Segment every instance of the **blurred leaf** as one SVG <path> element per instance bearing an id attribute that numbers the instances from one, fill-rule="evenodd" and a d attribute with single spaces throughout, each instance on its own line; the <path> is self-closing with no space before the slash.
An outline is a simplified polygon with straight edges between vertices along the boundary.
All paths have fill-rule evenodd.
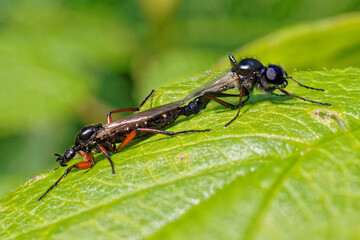
<path id="1" fill-rule="evenodd" d="M 359 56 L 360 52 L 360 13 L 351 13 L 316 22 L 307 23 L 285 28 L 275 32 L 242 47 L 234 52 L 234 55 L 240 58 L 249 57 L 253 57 L 257 58 L 264 63 L 281 63 L 288 71 L 295 68 L 298 70 L 321 70 L 324 68 L 340 68 L 348 66 L 360 66 L 360 60 Z M 217 66 L 218 69 L 222 69 L 228 65 L 228 60 L 223 59 Z"/>
<path id="2" fill-rule="evenodd" d="M 7 175 L 3 173 L 2 173 L 0 177 L 0 182 L 2 183 L 0 186 L 0 196 L 4 195 L 6 193 L 10 191 L 8 190 L 14 189 L 23 183 L 27 176 L 21 175 L 17 175 L 11 174 L 13 175 Z"/>
<path id="3" fill-rule="evenodd" d="M 0 117 L 1 134 L 5 135 L 20 132 L 39 122 L 57 122 L 70 117 L 90 99 L 97 84 L 94 77 L 97 73 L 124 65 L 129 59 L 129 54 L 135 46 L 135 42 L 131 32 L 119 24 L 118 20 L 109 14 L 89 12 L 76 12 L 66 8 L 58 2 L 40 1 L 20 1 L 9 4 L 6 17 L 0 30 L 0 112 L 7 112 Z"/>
<path id="4" fill-rule="evenodd" d="M 164 84 L 170 85 L 178 82 L 187 77 L 193 76 L 207 70 L 218 58 L 218 56 L 208 51 L 203 51 L 196 49 L 169 49 L 156 56 L 152 56 L 145 61 L 141 59 L 135 63 L 135 66 L 141 66 L 143 71 L 136 71 L 137 67 L 133 70 L 136 83 L 136 88 L 140 94 L 137 97 L 139 102 L 152 90 L 164 86 Z"/>
<path id="5" fill-rule="evenodd" d="M 118 174 L 112 177 L 109 164 L 104 157 L 97 155 L 97 164 L 89 172 L 74 171 L 39 204 L 36 200 L 63 172 L 64 168 L 38 176 L 2 198 L 0 202 L 1 220 L 0 238 L 5 239 L 50 239 L 108 238 L 115 239 L 141 238 L 145 237 L 183 239 L 233 239 L 237 238 L 300 239 L 304 236 L 318 239 L 331 237 L 339 239 L 359 236 L 358 226 L 360 206 L 357 197 L 360 193 L 359 176 L 360 172 L 359 139 L 359 112 L 360 88 L 358 83 L 360 69 L 350 69 L 315 72 L 299 72 L 293 76 L 305 84 L 328 89 L 325 93 L 309 90 L 293 85 L 289 86 L 289 91 L 308 98 L 334 104 L 329 108 L 304 102 L 297 99 L 287 99 L 256 93 L 244 108 L 241 117 L 226 129 L 222 126 L 236 113 L 213 103 L 199 115 L 179 121 L 167 130 L 174 131 L 211 128 L 211 133 L 188 134 L 174 137 L 152 136 L 136 142 L 112 157 Z M 159 105 L 184 96 L 191 88 L 208 81 L 217 75 L 210 74 L 186 81 L 176 86 L 160 89 L 147 106 Z"/>
<path id="6" fill-rule="evenodd" d="M 136 62 L 133 72 L 137 89 L 141 92 L 140 96 L 144 96 L 152 89 L 172 83 L 178 80 L 204 71 L 210 67 L 218 56 L 224 56 L 225 51 L 231 52 L 239 59 L 247 57 L 255 57 L 265 64 L 270 63 L 275 63 L 283 65 L 290 75 L 294 68 L 298 70 L 321 70 L 325 68 L 341 68 L 349 66 L 360 66 L 360 13 L 352 13 L 318 21 L 309 21 L 286 27 L 269 34 L 276 27 L 283 26 L 272 19 L 263 20 L 261 17 L 253 19 L 230 19 L 225 16 L 214 19 L 200 18 L 186 24 L 182 23 L 176 27 L 178 36 L 173 37 L 179 41 L 183 38 L 187 41 L 192 42 L 192 46 L 200 45 L 196 48 L 163 49 L 157 55 L 153 54 L 145 60 L 140 59 Z M 225 57 L 215 66 L 215 70 L 222 71 L 229 68 L 229 60 Z M 258 36 L 262 36 L 268 33 L 268 35 L 252 42 L 245 44 Z M 190 32 L 191 36 L 181 36 L 186 29 Z M 244 44 L 240 49 L 234 51 L 230 49 Z M 138 71 L 141 67 L 142 71 Z"/>
<path id="7" fill-rule="evenodd" d="M 147 17 L 150 21 L 155 23 L 156 24 L 160 24 L 166 21 L 169 21 L 169 19 L 173 14 L 177 7 L 179 3 L 179 0 L 138 0 L 138 4 L 142 11 L 145 17 Z"/>
<path id="8" fill-rule="evenodd" d="M 291 25 L 297 22 L 308 21 L 312 22 L 316 20 L 348 12 L 360 11 L 360 3 L 356 0 L 331 0 L 327 1 L 317 0 L 300 0 L 296 1 L 278 0 L 270 0 L 266 1 L 262 0 L 245 1 L 223 0 L 207 0 L 205 5 L 203 1 L 185 1 L 181 4 L 178 12 L 175 16 L 175 21 L 176 27 L 173 27 L 171 33 L 176 41 L 180 42 L 184 45 L 190 45 L 203 49 L 210 46 L 215 49 L 224 53 L 224 49 L 231 49 L 269 33 L 282 26 Z"/>

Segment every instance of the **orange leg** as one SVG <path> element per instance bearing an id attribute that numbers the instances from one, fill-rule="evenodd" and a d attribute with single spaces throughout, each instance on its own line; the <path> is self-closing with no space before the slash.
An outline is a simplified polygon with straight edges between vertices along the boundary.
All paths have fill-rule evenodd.
<path id="1" fill-rule="evenodd" d="M 46 191 L 43 195 L 39 197 L 37 201 L 41 201 L 42 198 L 44 198 L 46 194 L 50 191 L 56 186 L 57 186 L 60 181 L 67 176 L 68 173 L 74 168 L 76 168 L 80 170 L 83 170 L 91 168 L 94 164 L 93 156 L 92 153 L 89 153 L 79 152 L 80 155 L 85 161 L 80 162 L 73 165 L 72 165 L 66 169 L 63 175 Z"/>
<path id="2" fill-rule="evenodd" d="M 224 106 L 233 110 L 234 109 L 238 109 L 240 105 L 244 104 L 245 102 L 249 100 L 250 96 L 248 93 L 246 96 L 247 98 L 244 100 L 241 99 L 239 104 L 238 105 L 234 105 L 220 99 L 217 98 L 220 97 L 240 97 L 240 94 L 230 94 L 222 93 L 210 92 L 204 95 L 206 96 L 206 97 Z M 241 89 L 240 91 L 242 91 Z"/>
<path id="3" fill-rule="evenodd" d="M 197 132 L 206 132 L 210 131 L 209 129 L 203 130 L 192 130 L 177 132 L 170 132 L 161 130 L 146 128 L 139 128 L 129 133 L 128 135 L 121 144 L 116 150 L 116 152 L 120 151 L 120 149 L 130 142 L 136 137 L 137 133 L 141 132 L 145 132 L 157 134 L 171 135 L 171 136 L 184 133 Z M 99 144 L 98 146 L 99 150 L 103 153 L 110 163 L 111 165 L 113 175 L 114 173 L 115 175 L 115 171 L 113 162 L 106 148 Z"/>
<path id="4" fill-rule="evenodd" d="M 110 111 L 107 115 L 107 123 L 111 123 L 113 121 L 112 118 L 111 114 L 116 113 L 122 112 L 126 112 L 131 111 L 131 112 L 135 111 L 139 111 L 140 108 L 138 107 L 134 108 L 127 108 L 121 109 Z"/>
<path id="5" fill-rule="evenodd" d="M 234 105 L 219 99 L 215 97 L 210 95 L 206 95 L 206 97 L 226 107 L 231 109 L 235 109 L 238 107 Z"/>

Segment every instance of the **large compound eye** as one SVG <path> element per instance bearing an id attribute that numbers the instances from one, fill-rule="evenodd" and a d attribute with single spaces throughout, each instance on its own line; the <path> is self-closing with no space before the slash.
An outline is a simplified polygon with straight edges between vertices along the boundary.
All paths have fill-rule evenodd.
<path id="1" fill-rule="evenodd" d="M 285 79 L 284 78 L 284 73 L 282 68 L 276 65 L 269 65 L 269 66 L 266 72 L 266 76 L 268 81 L 273 84 L 283 84 Z"/>
<path id="2" fill-rule="evenodd" d="M 88 126 L 84 128 L 78 133 L 78 134 L 75 140 L 75 145 L 77 145 L 86 142 L 88 140 L 95 134 L 96 130 L 96 126 Z"/>

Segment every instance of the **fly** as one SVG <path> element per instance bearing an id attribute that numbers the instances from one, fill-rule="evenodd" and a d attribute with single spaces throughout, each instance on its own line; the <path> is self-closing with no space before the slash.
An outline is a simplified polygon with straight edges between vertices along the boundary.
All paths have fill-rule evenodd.
<path id="1" fill-rule="evenodd" d="M 113 175 L 115 172 L 114 165 L 109 153 L 119 151 L 136 137 L 151 133 L 154 134 L 160 134 L 172 136 L 180 134 L 198 132 L 209 132 L 211 129 L 201 130 L 189 130 L 177 132 L 164 131 L 159 129 L 174 123 L 179 116 L 189 116 L 195 114 L 204 109 L 210 100 L 209 98 L 198 97 L 190 102 L 185 106 L 186 100 L 184 99 L 140 112 L 124 117 L 116 121 L 112 120 L 112 113 L 131 111 L 138 111 L 150 96 L 153 92 L 144 100 L 138 108 L 128 108 L 116 110 L 109 112 L 107 118 L 107 124 L 104 125 L 100 124 L 87 126 L 80 130 L 75 139 L 75 145 L 69 148 L 63 155 L 53 154 L 58 157 L 56 161 L 62 166 L 67 166 L 67 162 L 71 160 L 77 153 L 85 160 L 68 167 L 63 174 L 43 195 L 38 198 L 38 202 L 61 181 L 74 168 L 81 170 L 89 169 L 95 164 L 93 154 L 93 152 L 102 152 L 110 163 Z M 122 143 L 117 148 L 116 143 Z"/>
<path id="2" fill-rule="evenodd" d="M 257 60 L 252 58 L 247 58 L 242 60 L 238 63 L 231 53 L 229 54 L 229 58 L 232 68 L 222 74 L 211 82 L 201 87 L 188 95 L 185 99 L 187 101 L 195 97 L 203 96 L 211 99 L 230 109 L 238 109 L 237 113 L 234 118 L 229 121 L 225 126 L 226 127 L 234 121 L 239 115 L 242 107 L 245 102 L 249 100 L 251 94 L 254 88 L 256 88 L 267 93 L 278 96 L 283 96 L 294 97 L 309 102 L 321 105 L 330 106 L 332 105 L 329 103 L 325 103 L 312 100 L 290 93 L 284 89 L 288 84 L 288 79 L 305 88 L 318 91 L 324 91 L 324 89 L 315 88 L 304 85 L 300 83 L 287 74 L 285 70 L 280 66 L 271 64 L 267 67 Z M 233 105 L 218 98 L 221 97 L 239 97 L 239 104 Z M 239 88 L 239 94 L 227 94 L 222 92 L 234 88 Z M 278 94 L 273 92 L 277 90 L 285 94 Z M 246 99 L 242 100 L 244 96 Z"/>

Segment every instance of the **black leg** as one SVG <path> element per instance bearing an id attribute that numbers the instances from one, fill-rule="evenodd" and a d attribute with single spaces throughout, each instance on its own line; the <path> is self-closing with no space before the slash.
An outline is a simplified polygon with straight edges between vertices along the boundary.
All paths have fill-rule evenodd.
<path id="1" fill-rule="evenodd" d="M 122 148 L 127 144 L 133 140 L 139 132 L 144 132 L 156 134 L 160 134 L 172 136 L 180 134 L 188 133 L 203 132 L 208 132 L 212 131 L 210 129 L 202 130 L 189 130 L 177 132 L 171 132 L 162 130 L 146 128 L 139 128 L 129 133 L 128 135 L 117 149 L 116 151 L 118 151 Z"/>
<path id="2" fill-rule="evenodd" d="M 281 88 L 277 86 L 274 86 L 270 87 L 264 90 L 267 91 L 271 91 L 271 89 L 277 89 L 279 90 L 285 94 L 289 97 L 293 97 L 301 99 L 301 100 L 317 104 L 322 105 L 331 106 L 331 104 L 329 103 L 324 103 L 308 99 L 298 96 L 288 92 L 282 88 Z"/>
<path id="3" fill-rule="evenodd" d="M 326 91 L 323 89 L 315 88 L 304 85 L 300 83 L 294 79 L 290 76 L 289 76 L 286 74 L 285 78 L 287 79 L 291 79 L 292 81 L 296 83 L 300 86 L 305 88 L 319 91 Z"/>
<path id="4" fill-rule="evenodd" d="M 67 176 L 68 173 L 74 168 L 76 168 L 80 170 L 83 170 L 91 168 L 94 164 L 93 158 L 91 153 L 88 153 L 87 155 L 86 153 L 85 161 L 77 163 L 67 168 L 62 176 L 49 188 L 47 190 L 43 195 L 39 197 L 37 201 L 41 201 L 54 187 L 57 186 L 60 181 Z M 87 156 L 88 158 L 88 160 L 86 160 Z M 89 160 L 91 161 L 88 161 Z"/>
<path id="5" fill-rule="evenodd" d="M 225 125 L 224 127 L 228 127 L 239 115 L 242 107 L 242 102 L 243 88 L 240 88 L 239 101 L 238 110 L 236 116 L 230 121 L 226 124 Z"/>
<path id="6" fill-rule="evenodd" d="M 115 171 L 113 162 L 108 152 L 103 146 L 99 144 L 98 147 L 102 153 L 103 153 L 110 163 L 111 165 L 112 170 L 112 174 L 114 175 L 116 174 Z"/>

